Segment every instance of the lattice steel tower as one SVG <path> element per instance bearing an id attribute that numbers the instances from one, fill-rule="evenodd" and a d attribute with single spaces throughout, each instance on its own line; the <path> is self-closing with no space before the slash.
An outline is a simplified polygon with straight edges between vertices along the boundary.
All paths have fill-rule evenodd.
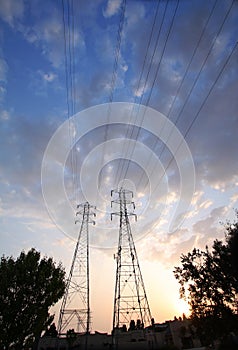
<path id="1" fill-rule="evenodd" d="M 124 327 L 128 329 L 133 326 L 137 329 L 142 329 L 146 326 L 150 325 L 152 319 L 143 281 L 138 259 L 129 221 L 129 216 L 136 216 L 133 212 L 135 208 L 134 202 L 132 202 L 133 192 L 122 188 L 118 191 L 114 189 L 111 193 L 111 196 L 116 195 L 116 198 L 112 202 L 112 208 L 114 204 L 118 208 L 112 215 L 118 215 L 120 218 L 119 234 L 118 249 L 116 257 L 117 266 L 116 273 L 116 279 L 114 303 L 113 326 L 113 330 Z"/>
<path id="2" fill-rule="evenodd" d="M 78 237 L 73 257 L 69 276 L 67 280 L 66 291 L 64 295 L 60 311 L 58 326 L 58 332 L 60 336 L 66 333 L 68 329 L 73 329 L 77 332 L 82 332 L 88 334 L 90 331 L 90 311 L 89 288 L 89 238 L 88 229 L 89 223 L 95 224 L 91 217 L 96 215 L 92 211 L 95 207 L 90 206 L 88 202 L 76 206 L 79 211 L 75 214 L 83 216 L 81 220 L 76 220 L 74 223 L 81 222 L 81 226 Z"/>

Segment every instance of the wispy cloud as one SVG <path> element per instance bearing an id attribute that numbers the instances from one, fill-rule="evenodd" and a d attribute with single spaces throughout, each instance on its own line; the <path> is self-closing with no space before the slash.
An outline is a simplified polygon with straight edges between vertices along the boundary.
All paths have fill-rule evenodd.
<path id="1" fill-rule="evenodd" d="M 118 13 L 120 9 L 122 2 L 122 0 L 108 0 L 105 10 L 103 11 L 103 15 L 106 17 L 110 17 Z"/>
<path id="2" fill-rule="evenodd" d="M 0 82 L 6 83 L 7 82 L 7 78 L 8 66 L 6 60 L 5 60 L 2 58 L 0 58 Z"/>
<path id="3" fill-rule="evenodd" d="M 14 27 L 15 20 L 17 20 L 22 19 L 22 18 L 24 14 L 24 1 L 22 0 L 10 0 L 6 1 L 2 0 L 0 2 L 0 17 L 12 27 Z"/>

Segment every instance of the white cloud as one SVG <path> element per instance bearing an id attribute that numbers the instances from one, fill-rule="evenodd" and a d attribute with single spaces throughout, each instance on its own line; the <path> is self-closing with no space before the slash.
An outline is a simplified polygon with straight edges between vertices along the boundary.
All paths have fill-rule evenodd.
<path id="1" fill-rule="evenodd" d="M 5 120 L 5 121 L 9 120 L 11 115 L 10 112 L 6 111 L 8 110 L 3 110 L 1 111 L 0 112 L 0 118 L 1 120 Z"/>
<path id="2" fill-rule="evenodd" d="M 6 88 L 2 86 L 0 86 L 0 102 L 3 102 L 5 97 L 6 92 Z"/>
<path id="3" fill-rule="evenodd" d="M 62 40 L 63 36 L 63 26 L 62 21 L 59 16 L 53 13 L 51 18 L 45 18 L 43 22 L 39 22 L 35 25 L 34 29 L 37 34 L 38 39 L 37 43 L 41 43 L 42 51 L 43 55 L 47 56 L 50 61 L 55 68 L 61 65 L 63 60 L 63 44 Z"/>
<path id="4" fill-rule="evenodd" d="M 59 80 L 58 74 L 57 74 L 52 71 L 47 72 L 40 70 L 36 71 L 32 71 L 30 76 L 31 78 L 29 85 L 30 89 L 33 91 L 35 95 L 40 96 L 47 97 L 49 92 L 49 88 L 53 91 L 59 91 L 61 88 L 61 84 Z"/>
<path id="5" fill-rule="evenodd" d="M 196 191 L 193 196 L 193 198 L 191 202 L 192 205 L 198 205 L 201 200 L 202 197 L 204 193 L 203 191 Z"/>
<path id="6" fill-rule="evenodd" d="M 7 78 L 8 66 L 6 62 L 3 58 L 0 58 L 0 81 L 5 83 L 7 82 Z"/>
<path id="7" fill-rule="evenodd" d="M 206 200 L 200 204 L 199 207 L 201 209 L 206 209 L 210 207 L 213 203 L 213 201 L 211 200 Z"/>
<path id="8" fill-rule="evenodd" d="M 234 205 L 238 200 L 238 194 L 236 193 L 232 195 L 230 199 L 230 206 Z"/>
<path id="9" fill-rule="evenodd" d="M 169 192 L 169 193 L 167 197 L 167 203 L 168 205 L 173 203 L 177 202 L 178 198 L 178 193 L 177 195 L 174 191 L 172 192 L 173 191 Z"/>
<path id="10" fill-rule="evenodd" d="M 140 2 L 137 1 L 135 2 L 132 1 L 127 3 L 127 7 L 126 18 L 128 26 L 128 28 L 133 29 L 134 29 L 135 26 L 139 24 L 141 20 L 145 17 L 145 9 L 144 5 Z M 137 28 L 138 30 L 140 29 L 138 28 Z"/>
<path id="11" fill-rule="evenodd" d="M 204 249 L 205 245 L 213 244 L 212 243 L 215 238 L 219 238 L 219 237 L 223 236 L 223 231 L 224 231 L 223 227 L 218 223 L 220 223 L 226 219 L 226 216 L 228 211 L 227 207 L 223 206 L 215 208 L 214 208 L 206 218 L 198 221 L 193 225 L 193 231 L 196 236 L 196 244 L 199 248 Z"/>
<path id="12" fill-rule="evenodd" d="M 169 58 L 165 59 L 162 63 L 161 73 L 166 77 L 168 83 L 169 81 L 173 84 L 179 83 L 182 79 L 183 66 L 182 61 L 181 61 L 176 57 L 167 57 Z"/>
<path id="13" fill-rule="evenodd" d="M 7 91 L 5 86 L 7 82 L 7 78 L 8 68 L 7 62 L 2 58 L 0 58 L 0 103 L 2 103 L 3 102 L 5 98 L 6 92 Z"/>
<path id="14" fill-rule="evenodd" d="M 39 40 L 38 35 L 34 29 L 25 27 L 20 24 L 18 27 L 19 30 L 23 33 L 25 38 L 29 43 L 33 44 L 37 42 Z"/>
<path id="15" fill-rule="evenodd" d="M 103 11 L 104 18 L 105 17 L 110 17 L 118 13 L 120 9 L 122 1 L 123 0 L 108 0 L 107 6 L 105 10 L 106 11 Z"/>
<path id="16" fill-rule="evenodd" d="M 43 79 L 48 82 L 50 82 L 54 81 L 57 77 L 57 75 L 51 72 L 49 73 L 44 73 L 43 75 Z"/>
<path id="17" fill-rule="evenodd" d="M 62 18 L 62 14 L 59 7 L 58 9 L 52 2 L 49 7 L 48 12 L 44 12 L 44 16 L 39 15 L 43 11 L 41 7 L 37 7 L 37 3 L 33 3 L 31 11 L 34 16 L 37 12 L 34 23 L 31 27 L 25 22 L 19 22 L 17 26 L 18 31 L 21 32 L 24 37 L 29 43 L 34 45 L 41 49 L 42 54 L 49 60 L 53 67 L 58 68 L 64 63 L 64 27 Z M 73 33 L 71 27 L 70 32 L 66 24 L 66 39 L 67 41 L 70 36 L 73 43 L 71 41 L 71 51 L 74 45 L 74 50 L 83 49 L 85 45 L 82 34 L 79 28 L 75 29 Z M 68 41 L 66 44 L 69 45 Z"/>
<path id="18" fill-rule="evenodd" d="M 14 20 L 22 18 L 22 17 L 24 13 L 24 1 L 22 0 L 0 0 L 0 16 L 2 20 L 6 22 L 12 27 L 14 26 Z"/>
<path id="19" fill-rule="evenodd" d="M 194 244 L 195 238 L 194 234 L 187 229 L 180 229 L 173 233 L 174 234 L 169 234 L 160 230 L 154 232 L 149 235 L 142 241 L 138 245 L 138 249 L 142 249 L 144 255 L 152 260 L 160 261 L 164 265 L 172 265 L 178 261 L 181 252 L 186 252 L 192 248 Z"/>
<path id="20" fill-rule="evenodd" d="M 146 93 L 149 89 L 149 87 L 148 82 L 146 85 L 145 82 L 141 82 L 139 87 L 137 86 L 136 85 L 136 80 L 134 85 L 134 83 L 131 83 L 133 84 L 131 85 L 136 87 L 132 90 L 134 90 L 133 92 L 134 96 L 138 97 L 142 97 L 142 95 Z"/>
<path id="21" fill-rule="evenodd" d="M 127 72 L 128 69 L 128 65 L 126 64 L 121 64 L 121 67 L 122 71 Z"/>

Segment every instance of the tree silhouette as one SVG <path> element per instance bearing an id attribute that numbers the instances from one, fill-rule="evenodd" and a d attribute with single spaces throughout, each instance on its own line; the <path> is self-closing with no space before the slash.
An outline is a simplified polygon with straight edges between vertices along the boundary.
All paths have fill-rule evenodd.
<path id="1" fill-rule="evenodd" d="M 225 242 L 218 240 L 214 240 L 211 251 L 206 247 L 204 251 L 195 248 L 186 255 L 181 254 L 181 262 L 182 266 L 175 267 L 174 271 L 175 277 L 179 282 L 180 286 L 180 296 L 188 301 L 191 311 L 191 317 L 197 329 L 200 336 L 203 340 L 204 345 L 209 344 L 212 340 L 227 334 L 231 331 L 236 330 L 237 318 L 237 306 L 238 278 L 236 261 L 237 257 L 238 227 L 238 220 L 235 224 L 227 223 L 225 226 L 226 231 L 225 238 Z"/>
<path id="2" fill-rule="evenodd" d="M 65 272 L 61 265 L 56 266 L 52 258 L 46 258 L 40 259 L 40 253 L 34 249 L 30 249 L 28 253 L 22 252 L 19 257 L 15 260 L 11 257 L 2 257 L 0 264 L 0 282 L 1 280 L 0 290 L 0 349 L 22 349 L 27 346 L 37 347 L 37 342 L 43 330 L 46 330 L 48 326 L 52 323 L 54 316 L 49 314 L 49 308 L 53 305 L 63 296 L 65 289 Z"/>

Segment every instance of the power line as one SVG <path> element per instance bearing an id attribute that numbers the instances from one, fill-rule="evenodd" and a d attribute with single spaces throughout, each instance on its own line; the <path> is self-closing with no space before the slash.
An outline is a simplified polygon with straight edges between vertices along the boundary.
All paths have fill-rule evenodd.
<path id="1" fill-rule="evenodd" d="M 183 109 L 184 111 L 185 106 L 190 98 L 190 97 L 192 94 L 193 90 L 197 83 L 203 70 L 212 51 L 216 43 L 216 41 L 222 30 L 227 19 L 229 15 L 234 2 L 234 0 L 233 0 L 221 24 L 217 33 L 213 39 L 212 43 L 204 60 L 192 85 L 187 96 L 186 97 L 185 101 L 175 121 L 175 126 L 182 115 Z M 160 159 L 165 149 L 167 141 L 169 140 L 172 134 L 172 131 L 171 131 L 165 143 L 164 144 L 159 156 L 157 157 Z M 155 169 L 155 167 L 154 165 L 152 172 L 153 173 Z M 145 186 L 146 187 L 148 183 L 148 178 Z"/>
<path id="2" fill-rule="evenodd" d="M 70 125 L 72 137 L 71 150 L 71 162 L 73 166 L 72 173 L 73 171 L 73 176 L 72 183 L 74 196 L 73 198 L 75 201 L 75 205 L 77 205 L 77 156 L 75 146 L 74 128 L 76 127 L 75 122 L 75 109 L 76 103 L 75 98 L 76 100 L 75 79 L 75 43 L 74 8 L 74 0 L 71 0 L 72 3 L 68 2 L 68 30 L 69 64 L 70 83 L 71 109 L 71 125 Z M 70 19 L 72 19 L 71 21 L 70 23 Z"/>
<path id="3" fill-rule="evenodd" d="M 194 58 L 196 54 L 203 37 L 206 31 L 209 22 L 214 12 L 218 0 L 216 0 L 213 5 L 210 12 L 205 24 L 202 30 L 197 43 L 190 58 L 189 62 L 187 66 L 184 74 L 182 80 L 181 80 L 175 96 L 170 107 L 167 118 L 168 117 L 169 118 L 174 105 L 176 101 L 182 86 L 188 73 Z M 138 187 L 140 186 L 142 179 L 145 176 L 142 174 L 138 182 Z M 166 122 L 165 121 L 161 129 L 160 134 L 161 135 L 163 131 L 166 124 Z M 152 148 L 154 150 L 159 140 L 155 140 L 154 146 Z M 151 160 L 152 156 L 150 156 L 147 162 L 146 168 Z M 155 166 L 152 171 L 152 174 L 155 168 Z M 163 151 L 160 154 L 159 159 L 161 155 Z M 148 182 L 149 181 L 147 181 L 146 186 Z M 165 149 L 165 144 L 164 147 Z"/>
<path id="4" fill-rule="evenodd" d="M 151 43 L 158 13 L 160 2 L 161 1 L 158 1 L 152 26 L 151 29 L 149 39 L 146 50 L 146 53 L 144 57 L 141 73 L 138 82 L 135 95 L 137 96 L 137 94 L 139 90 L 143 75 L 149 50 Z M 152 63 L 156 50 L 161 31 L 162 25 L 164 20 L 165 14 L 167 7 L 168 3 L 168 1 L 163 15 L 163 19 L 160 26 L 153 52 L 150 62 L 148 71 L 150 71 Z M 115 181 L 114 188 L 118 183 L 121 176 L 122 172 L 121 162 L 124 160 L 120 159 L 119 164 L 117 168 L 117 172 L 115 177 Z M 129 134 L 130 126 L 131 123 L 134 110 L 134 106 L 133 106 L 130 117 L 130 121 L 127 130 L 125 139 L 127 139 Z M 122 154 L 126 154 L 127 156 L 128 149 L 128 147 L 125 153 L 126 141 L 123 145 Z M 147 81 L 147 79 L 146 78 L 144 85 L 142 95 L 144 92 Z M 133 129 L 131 133 L 131 134 L 129 138 L 131 138 L 133 133 Z M 148 79 L 148 75 L 147 73 L 147 77 Z M 120 176 L 119 174 L 120 171 Z"/>
<path id="5" fill-rule="evenodd" d="M 69 86 L 68 66 L 67 48 L 66 31 L 65 13 L 64 0 L 62 0 L 62 11 L 63 29 L 64 47 L 64 54 L 65 72 L 66 91 L 67 107 L 67 114 L 68 120 L 70 117 L 70 111 Z"/>
<path id="6" fill-rule="evenodd" d="M 116 80 L 117 78 L 118 64 L 121 50 L 121 46 L 122 34 L 124 22 L 126 6 L 126 0 L 123 0 L 121 11 L 121 15 L 120 17 L 118 30 L 117 37 L 117 42 L 114 56 L 115 56 L 114 64 L 113 69 L 112 77 L 110 87 L 109 102 L 110 104 L 113 100 L 114 93 Z"/>
<path id="7" fill-rule="evenodd" d="M 159 63 L 157 67 L 150 92 L 145 105 L 148 106 L 149 102 L 151 98 L 154 86 L 157 79 L 161 64 L 165 51 L 167 45 L 172 29 L 177 12 L 179 4 L 179 1 L 177 1 L 172 18 L 169 29 L 166 36 L 165 42 L 163 47 L 162 52 Z M 145 116 L 145 112 L 144 111 L 144 115 L 141 120 L 140 124 L 138 128 L 137 134 L 135 139 L 137 140 L 139 136 L 141 130 L 141 126 L 143 122 Z M 127 165 L 124 177 L 125 178 L 129 168 L 130 162 L 128 162 Z M 135 145 L 134 143 L 132 150 L 130 158 L 131 159 L 135 149 Z"/>
<path id="8" fill-rule="evenodd" d="M 207 95 L 200 107 L 194 118 L 191 123 L 189 127 L 184 135 L 184 138 L 186 138 L 186 137 L 190 131 L 196 120 L 201 111 L 206 103 L 214 88 L 224 71 L 232 56 L 234 52 L 237 47 L 238 43 L 236 41 L 236 43 L 232 49 L 229 55 L 225 61 L 222 67 L 222 68 L 214 82 L 211 86 Z"/>
<path id="9" fill-rule="evenodd" d="M 121 13 L 119 21 L 117 36 L 117 41 L 114 56 L 114 62 L 112 76 L 110 85 L 109 102 L 107 114 L 107 122 L 105 126 L 105 130 L 103 143 L 103 149 L 101 159 L 101 163 L 100 170 L 103 163 L 105 152 L 106 142 L 108 138 L 108 130 L 110 122 L 111 106 L 113 99 L 115 87 L 117 77 L 118 65 L 121 49 L 122 34 L 123 30 L 125 16 L 126 6 L 126 0 L 123 0 L 121 7 Z M 97 195 L 96 204 L 98 200 L 99 189 L 101 188 L 102 180 L 102 174 L 100 171 L 99 177 Z"/>
<path id="10" fill-rule="evenodd" d="M 220 71 L 215 80 L 211 86 L 206 97 L 203 101 L 199 109 L 198 110 L 189 126 L 184 135 L 184 137 L 185 139 L 196 121 L 199 115 L 206 103 L 214 88 L 224 71 L 232 56 L 234 52 L 237 47 L 238 43 L 236 43 L 233 47 L 231 51 L 225 61 Z M 177 153 L 182 144 L 183 140 L 181 140 L 174 154 L 171 158 L 165 169 L 164 168 L 163 173 L 160 178 L 158 183 L 155 188 L 154 191 L 156 191 L 161 181 L 167 170 L 170 166 L 173 160 L 174 160 Z"/>
<path id="11" fill-rule="evenodd" d="M 63 22 L 64 44 L 65 73 L 66 85 L 67 110 L 68 126 L 69 139 L 70 153 L 70 165 L 72 177 L 72 200 L 76 206 L 77 202 L 77 157 L 74 142 L 75 144 L 74 130 L 76 126 L 74 117 L 75 113 L 76 100 L 75 65 L 75 34 L 74 11 L 74 0 L 70 0 L 66 1 L 66 5 L 64 4 L 64 0 L 62 0 L 62 16 Z"/>

